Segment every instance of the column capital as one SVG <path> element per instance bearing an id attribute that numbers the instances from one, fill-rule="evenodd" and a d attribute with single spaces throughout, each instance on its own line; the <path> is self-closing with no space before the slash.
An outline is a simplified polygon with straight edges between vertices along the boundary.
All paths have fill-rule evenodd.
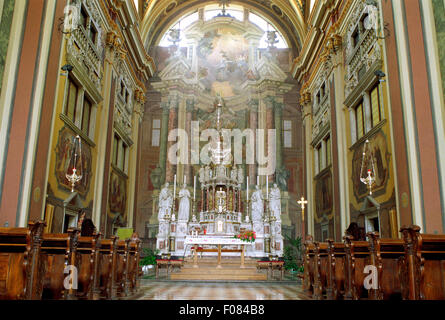
<path id="1" fill-rule="evenodd" d="M 266 105 L 266 109 L 273 109 L 275 107 L 276 103 L 276 98 L 273 96 L 267 96 L 263 99 Z"/>
<path id="2" fill-rule="evenodd" d="M 196 102 L 197 101 L 193 98 L 189 98 L 187 99 L 186 100 L 186 111 L 189 112 L 193 112 L 195 108 Z"/>
<path id="3" fill-rule="evenodd" d="M 249 110 L 254 112 L 258 112 L 259 102 L 259 100 L 254 98 L 253 99 L 249 99 L 247 103 L 248 107 L 249 105 Z"/>

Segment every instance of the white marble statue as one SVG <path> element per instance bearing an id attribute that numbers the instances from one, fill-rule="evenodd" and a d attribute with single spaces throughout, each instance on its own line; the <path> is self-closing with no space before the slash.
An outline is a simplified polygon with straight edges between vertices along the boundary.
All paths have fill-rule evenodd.
<path id="1" fill-rule="evenodd" d="M 263 199 L 262 191 L 259 188 L 259 186 L 256 186 L 256 190 L 252 193 L 251 200 L 252 206 L 251 204 L 252 212 L 252 221 L 262 221 L 263 213 L 264 212 Z"/>
<path id="2" fill-rule="evenodd" d="M 270 191 L 269 196 L 269 208 L 271 215 L 273 215 L 276 219 L 276 221 L 281 221 L 281 196 L 280 191 L 276 184 L 274 184 Z"/>
<path id="3" fill-rule="evenodd" d="M 159 204 L 158 219 L 159 221 L 163 220 L 166 215 L 170 215 L 172 207 L 173 201 L 173 197 L 172 192 L 169 188 L 169 183 L 166 183 L 162 189 L 159 195 Z"/>
<path id="4" fill-rule="evenodd" d="M 182 189 L 179 192 L 178 196 L 180 200 L 178 212 L 178 220 L 181 221 L 187 221 L 187 223 L 189 219 L 190 207 L 190 193 L 187 188 L 187 186 L 184 182 Z"/>

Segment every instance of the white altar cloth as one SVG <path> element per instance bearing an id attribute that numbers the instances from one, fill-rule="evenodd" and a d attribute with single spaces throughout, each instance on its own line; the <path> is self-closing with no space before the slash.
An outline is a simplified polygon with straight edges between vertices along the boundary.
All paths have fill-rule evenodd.
<path id="1" fill-rule="evenodd" d="M 188 245 L 192 244 L 203 245 L 247 245 L 252 244 L 254 243 L 244 241 L 232 237 L 228 237 L 208 236 L 207 235 L 201 236 L 192 236 L 188 235 L 185 239 L 185 244 Z"/>

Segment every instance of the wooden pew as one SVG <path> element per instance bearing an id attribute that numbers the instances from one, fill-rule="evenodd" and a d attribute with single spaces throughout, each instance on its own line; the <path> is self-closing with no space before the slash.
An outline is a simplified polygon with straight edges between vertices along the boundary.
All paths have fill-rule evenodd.
<path id="1" fill-rule="evenodd" d="M 127 278 L 127 263 L 129 255 L 129 245 L 130 239 L 125 240 L 118 240 L 116 250 L 116 258 L 115 275 L 114 288 L 115 296 L 122 297 L 127 295 L 127 290 L 126 286 L 127 282 L 126 276 Z"/>
<path id="2" fill-rule="evenodd" d="M 401 231 L 404 239 L 405 257 L 405 263 L 402 269 L 402 283 L 407 285 L 402 285 L 402 295 L 404 299 L 415 300 L 445 300 L 445 235 L 420 234 L 420 226 L 401 227 Z"/>
<path id="3" fill-rule="evenodd" d="M 99 234 L 95 234 L 91 237 L 87 237 L 79 236 L 78 241 L 77 252 L 79 261 L 78 278 L 78 287 L 76 297 L 79 299 L 85 299 L 92 300 L 96 273 L 96 268 L 98 263 L 97 254 L 97 250 L 99 250 L 100 244 L 100 232 Z"/>
<path id="4" fill-rule="evenodd" d="M 46 264 L 46 271 L 43 286 L 42 299 L 50 299 L 54 300 L 65 299 L 75 299 L 77 290 L 74 285 L 69 288 L 65 288 L 64 280 L 72 274 L 73 270 L 69 271 L 65 267 L 74 266 L 78 270 L 79 268 L 77 256 L 77 251 L 78 239 L 80 231 L 79 229 L 69 229 L 67 234 L 44 234 L 41 246 L 41 252 L 40 257 Z M 68 280 L 66 284 L 69 285 Z"/>
<path id="5" fill-rule="evenodd" d="M 328 239 L 328 275 L 327 298 L 330 299 L 335 299 L 333 300 L 343 299 L 346 291 L 346 276 L 347 274 L 346 269 L 347 263 L 346 252 L 344 243 L 335 242 L 331 239 Z"/>
<path id="6" fill-rule="evenodd" d="M 271 266 L 270 264 L 271 272 L 271 280 L 275 279 L 274 278 L 274 270 L 278 270 L 279 272 L 279 280 L 283 280 L 284 270 L 284 261 L 283 261 L 277 260 L 279 261 L 271 261 Z"/>
<path id="7" fill-rule="evenodd" d="M 304 245 L 304 265 L 303 286 L 303 290 L 304 290 L 309 293 L 313 293 L 314 291 L 314 281 L 315 259 L 315 246 L 313 242 L 311 241 L 306 241 Z"/>
<path id="8" fill-rule="evenodd" d="M 127 266 L 127 283 L 126 287 L 128 288 L 128 294 L 134 294 L 138 291 L 139 285 L 139 264 L 140 258 L 141 244 L 140 240 L 139 240 L 129 242 L 129 254 Z"/>
<path id="9" fill-rule="evenodd" d="M 0 228 L 0 299 L 12 300 L 19 299 L 41 299 L 43 284 L 42 280 L 45 272 L 44 263 L 40 258 L 40 252 L 43 230 L 45 226 L 45 222 L 30 222 L 27 228 Z"/>
<path id="10" fill-rule="evenodd" d="M 404 241 L 400 239 L 380 239 L 378 232 L 368 233 L 368 238 L 370 243 L 371 259 L 372 264 L 377 268 L 378 274 L 378 290 L 370 289 L 370 299 L 382 300 L 402 299 L 402 289 L 401 272 L 402 268 L 405 263 L 405 258 Z"/>
<path id="11" fill-rule="evenodd" d="M 369 298 L 368 295 L 368 291 L 364 287 L 364 281 L 366 276 L 367 276 L 364 272 L 365 266 L 371 265 L 371 255 L 368 241 L 354 241 L 351 236 L 345 236 L 345 244 L 347 249 L 346 253 L 349 258 L 347 260 L 348 265 L 346 275 L 347 281 L 350 286 L 348 286 L 347 294 L 352 294 L 352 299 L 356 300 Z M 348 292 L 349 289 L 352 292 Z"/>
<path id="12" fill-rule="evenodd" d="M 327 292 L 328 282 L 328 243 L 313 242 L 315 246 L 314 255 L 315 258 L 314 263 L 314 277 L 313 294 L 313 298 L 318 300 L 322 299 Z"/>
<path id="13" fill-rule="evenodd" d="M 117 237 L 113 236 L 112 235 L 111 239 L 101 239 L 99 250 L 97 250 L 97 264 L 95 280 L 94 287 L 93 299 L 97 300 L 100 299 L 112 299 L 115 297 L 114 286 L 115 277 L 116 261 L 116 255 Z"/>

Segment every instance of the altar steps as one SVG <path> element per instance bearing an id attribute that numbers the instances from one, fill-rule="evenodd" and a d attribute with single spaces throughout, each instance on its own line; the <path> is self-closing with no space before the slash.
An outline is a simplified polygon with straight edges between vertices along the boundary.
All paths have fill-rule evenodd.
<path id="1" fill-rule="evenodd" d="M 257 272 L 256 263 L 252 261 L 245 261 L 245 268 L 240 268 L 240 259 L 222 259 L 221 264 L 221 268 L 217 268 L 216 259 L 206 258 L 198 259 L 198 268 L 193 268 L 193 261 L 187 259 L 180 271 L 171 273 L 169 278 L 172 280 L 207 280 L 211 281 L 214 280 L 237 281 L 267 281 L 267 274 Z"/>

